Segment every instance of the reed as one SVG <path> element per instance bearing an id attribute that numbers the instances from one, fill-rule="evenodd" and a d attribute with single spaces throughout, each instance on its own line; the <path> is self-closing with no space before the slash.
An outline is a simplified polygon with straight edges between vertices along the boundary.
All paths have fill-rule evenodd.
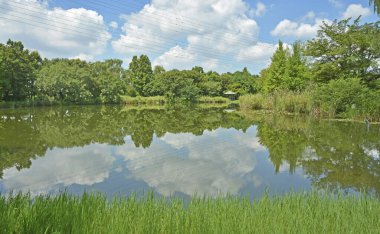
<path id="1" fill-rule="evenodd" d="M 138 97 L 122 96 L 120 97 L 120 101 L 122 104 L 133 105 L 147 105 L 145 104 L 152 105 L 161 105 L 165 104 L 166 100 L 165 97 L 161 96 L 146 97 L 136 96 Z"/>
<path id="2" fill-rule="evenodd" d="M 306 93 L 279 92 L 272 94 L 264 94 L 244 95 L 239 98 L 240 103 L 240 107 L 245 110 L 270 110 L 278 112 L 295 113 L 311 113 L 313 109 L 312 107 L 312 103 L 310 95 Z"/>
<path id="3" fill-rule="evenodd" d="M 376 233 L 380 228 L 380 222 L 378 218 L 380 213 L 380 202 L 377 198 L 364 195 L 349 196 L 325 194 L 314 192 L 303 193 L 291 193 L 281 196 L 273 196 L 265 195 L 259 199 L 251 201 L 247 198 L 229 196 L 216 198 L 206 197 L 194 197 L 187 203 L 178 198 L 165 199 L 156 197 L 151 193 L 147 194 L 141 198 L 134 196 L 114 199 L 110 202 L 102 195 L 87 194 L 77 197 L 66 194 L 55 196 L 39 196 L 32 199 L 30 195 L 17 195 L 0 198 L 0 211 L 1 233 Z"/>

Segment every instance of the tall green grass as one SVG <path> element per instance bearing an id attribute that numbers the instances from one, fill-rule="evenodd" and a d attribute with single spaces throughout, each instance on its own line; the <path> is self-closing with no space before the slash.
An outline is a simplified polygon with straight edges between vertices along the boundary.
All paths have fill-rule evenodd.
<path id="1" fill-rule="evenodd" d="M 146 97 L 136 96 L 138 97 L 122 96 L 120 97 L 120 101 L 122 104 L 137 105 L 147 104 L 150 105 L 161 105 L 165 104 L 166 100 L 165 97 L 161 96 Z"/>
<path id="2" fill-rule="evenodd" d="M 139 199 L 134 196 L 123 198 L 116 198 L 110 202 L 103 196 L 85 194 L 79 198 L 65 194 L 54 197 L 40 196 L 33 199 L 28 195 L 19 195 L 0 198 L 0 233 L 7 233 L 378 233 L 380 229 L 380 201 L 376 198 L 363 195 L 355 196 L 324 195 L 316 192 L 310 193 L 292 193 L 284 196 L 274 197 L 265 196 L 252 202 L 247 198 L 232 197 L 220 198 L 192 198 L 188 204 L 179 199 L 170 199 L 156 198 L 151 193 Z"/>
<path id="3" fill-rule="evenodd" d="M 224 103 L 224 104 L 232 102 L 231 101 L 231 100 L 227 98 L 223 97 L 215 97 L 203 96 L 199 98 L 198 98 L 197 102 L 200 103 L 205 103 L 216 104 L 220 103 L 218 104 Z"/>
<path id="4" fill-rule="evenodd" d="M 306 93 L 279 92 L 272 94 L 264 94 L 244 95 L 239 98 L 240 107 L 245 110 L 269 110 L 278 112 L 295 113 L 311 113 L 313 112 L 311 96 Z"/>

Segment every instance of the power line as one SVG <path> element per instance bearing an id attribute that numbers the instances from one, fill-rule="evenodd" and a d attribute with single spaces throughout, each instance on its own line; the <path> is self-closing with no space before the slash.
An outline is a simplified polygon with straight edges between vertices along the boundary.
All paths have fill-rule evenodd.
<path id="1" fill-rule="evenodd" d="M 253 43 L 255 41 L 252 39 L 244 39 L 244 37 L 242 38 L 240 38 L 239 41 L 235 42 L 235 45 L 239 45 L 243 47 L 246 47 Z M 203 33 L 202 38 L 205 39 L 214 39 L 213 36 L 217 37 L 219 33 L 220 34 L 223 34 L 223 32 L 220 32 L 213 35 L 204 35 Z M 165 41 L 174 41 L 169 37 L 161 35 L 160 35 L 158 36 L 162 38 L 167 40 Z M 196 32 L 183 30 L 182 33 L 188 33 L 188 34 L 192 33 L 196 34 Z M 156 26 L 157 25 L 153 25 L 149 20 L 148 22 L 144 21 L 144 25 L 146 24 L 154 26 Z M 235 36 L 231 34 L 224 34 L 223 37 L 227 36 L 228 37 Z M 168 25 L 170 24 L 161 23 L 161 25 Z M 106 8 L 104 9 L 102 9 L 102 11 L 109 10 Z M 115 14 L 115 12 L 111 11 L 109 11 L 110 13 Z M 178 33 L 180 33 L 181 31 L 174 30 Z M 72 17 L 70 18 L 75 18 L 79 19 L 76 17 Z M 159 18 L 155 18 L 159 20 L 161 19 Z M 199 28 L 193 28 L 196 30 Z M 222 40 L 223 41 L 228 39 L 229 38 Z M 215 28 L 215 24 L 214 26 L 213 30 Z M 175 25 L 178 25 L 176 22 Z M 147 40 L 146 38 L 143 40 Z"/>
<path id="2" fill-rule="evenodd" d="M 86 37 L 92 39 L 94 38 L 84 34 L 82 33 L 84 32 L 75 30 L 77 26 L 71 25 L 70 24 L 70 28 L 63 27 L 61 26 L 57 27 L 57 25 L 46 24 L 46 22 L 35 21 L 31 21 L 34 22 L 38 24 L 43 24 L 45 27 L 43 28 L 49 28 L 47 29 L 57 31 L 61 33 L 63 31 L 55 29 L 58 28 L 64 29 L 80 33 L 81 37 Z M 42 27 L 39 25 L 31 24 L 27 22 L 16 20 L 18 19 L 23 19 L 29 21 L 30 21 L 30 19 L 12 15 L 8 14 L 11 16 L 15 17 L 17 19 L 12 19 L 4 17 L 1 18 L 11 20 L 22 23 L 26 23 L 33 26 Z M 209 52 L 205 54 L 211 57 L 218 57 L 218 60 L 226 61 L 230 61 L 237 62 L 234 60 L 224 58 L 220 58 L 220 54 L 218 54 Z M 198 46 L 190 48 L 194 51 L 198 51 L 203 53 L 204 55 L 205 51 L 204 49 L 208 50 L 211 48 L 206 48 Z M 139 48 L 143 48 L 156 50 L 157 48 L 156 47 L 152 47 L 140 45 Z M 131 47 L 127 43 L 123 43 L 119 41 L 117 41 L 117 45 L 118 44 L 125 47 Z M 184 56 L 183 56 L 172 54 L 172 56 L 177 57 L 188 58 L 190 57 Z M 154 43 L 150 43 L 160 46 L 162 46 L 162 43 L 158 44 L 155 40 Z M 105 39 L 103 36 L 103 41 L 107 41 L 111 38 L 106 37 Z M 49 25 L 54 27 L 55 28 L 50 28 L 45 26 L 49 26 Z M 98 38 L 102 39 L 103 35 L 98 37 Z M 268 47 L 268 48 L 273 49 L 273 47 L 269 46 Z M 176 41 L 175 42 L 176 44 L 180 44 Z M 40 19 L 46 19 L 40 17 Z M 32 16 L 30 17 L 34 17 L 36 16 Z M 145 37 L 144 40 L 146 40 Z"/>
<path id="3" fill-rule="evenodd" d="M 208 29 L 211 31 L 215 29 L 217 25 L 210 24 L 204 23 L 202 24 L 191 19 L 190 22 L 189 26 L 194 28 L 192 30 L 199 31 L 199 27 L 194 27 L 194 24 L 198 24 L 201 27 L 207 27 L 204 29 Z M 158 14 L 160 13 L 156 12 L 154 13 L 150 13 L 149 18 L 149 20 L 151 19 L 150 18 L 156 19 L 158 21 L 162 21 L 162 17 L 164 18 L 168 18 L 168 15 Z M 255 41 L 253 40 L 247 39 L 242 38 L 236 43 L 246 47 L 247 45 Z M 106 5 L 100 5 L 105 8 L 100 9 L 103 11 L 107 11 L 114 14 L 116 12 L 114 11 L 110 11 L 109 8 L 111 8 L 112 4 L 108 4 Z M 86 1 L 87 5 L 87 6 L 91 6 L 88 3 L 95 5 L 100 4 L 102 3 L 100 2 L 95 3 L 90 1 Z M 143 22 L 149 25 L 155 26 L 157 25 L 151 23 L 151 21 L 144 21 L 140 21 Z M 169 24 L 172 25 L 178 25 L 177 21 L 172 23 L 174 24 Z M 185 30 L 181 32 L 188 33 L 192 33 L 193 31 L 188 32 Z M 169 25 L 162 22 L 160 22 L 160 25 Z M 206 35 L 202 35 L 203 37 L 210 38 L 210 36 Z M 118 10 L 121 8 L 117 7 L 116 7 L 112 9 Z M 146 20 L 147 16 L 145 15 L 144 14 L 144 19 Z M 179 17 L 186 18 L 186 17 L 179 15 L 178 14 Z M 182 20 L 182 25 L 186 22 Z M 221 32 L 215 35 L 222 34 L 224 34 Z M 243 44 L 242 42 L 246 42 L 248 44 Z M 177 18 L 176 16 L 176 20 L 179 20 L 178 16 Z M 229 34 L 228 34 L 227 36 L 233 36 Z M 162 16 L 160 17 L 156 17 L 158 16 Z"/>
<path id="4" fill-rule="evenodd" d="M 0 18 L 1 18 L 17 22 L 34 26 L 44 28 L 61 33 L 62 33 L 62 31 L 57 29 L 61 28 L 56 26 L 54 28 L 50 27 L 43 22 L 35 21 L 21 17 L 13 16 L 17 19 L 13 19 L 2 16 L 0 16 Z M 208 52 L 205 54 L 213 58 L 214 57 L 218 56 L 218 60 L 222 61 L 231 62 L 236 62 L 235 60 L 223 58 L 220 58 L 219 54 L 212 53 Z M 155 50 L 158 48 L 144 45 L 140 45 L 139 48 L 144 48 L 150 50 Z M 190 59 L 189 58 L 188 56 L 182 56 L 179 54 L 170 54 L 174 57 Z M 205 51 L 198 48 L 196 48 L 192 49 L 196 52 L 200 52 L 205 53 Z M 130 48 L 128 47 L 130 46 L 125 44 L 127 43 L 117 42 L 123 47 Z M 93 37 L 83 34 L 81 34 L 81 36 L 86 38 L 93 39 Z M 70 31 L 74 31 L 72 29 L 64 28 L 62 28 Z M 29 22 L 22 21 L 24 20 L 29 20 Z M 36 24 L 34 24 L 30 22 L 34 22 Z M 75 31 L 79 33 L 81 32 L 79 31 Z M 105 41 L 106 43 L 106 40 L 102 40 Z"/>

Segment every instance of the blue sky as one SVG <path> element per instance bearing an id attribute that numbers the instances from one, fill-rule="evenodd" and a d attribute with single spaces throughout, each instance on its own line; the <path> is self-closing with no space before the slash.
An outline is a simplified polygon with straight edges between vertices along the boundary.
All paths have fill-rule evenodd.
<path id="1" fill-rule="evenodd" d="M 267 1 L 245 0 L 155 0 L 149 1 L 113 0 L 0 0 L 0 42 L 4 43 L 9 38 L 22 41 L 27 48 L 39 50 L 43 56 L 50 58 L 57 57 L 78 58 L 90 61 L 114 58 L 122 59 L 126 67 L 133 55 L 146 54 L 150 57 L 153 65 L 161 65 L 168 69 L 188 69 L 196 65 L 202 66 L 207 70 L 214 70 L 221 72 L 240 70 L 245 66 L 254 74 L 267 66 L 279 39 L 289 44 L 297 40 L 304 41 L 313 38 L 323 21 L 330 22 L 335 19 L 362 16 L 364 22 L 372 22 L 380 19 L 373 12 L 367 0 L 357 1 L 329 0 L 312 1 L 296 0 Z"/>

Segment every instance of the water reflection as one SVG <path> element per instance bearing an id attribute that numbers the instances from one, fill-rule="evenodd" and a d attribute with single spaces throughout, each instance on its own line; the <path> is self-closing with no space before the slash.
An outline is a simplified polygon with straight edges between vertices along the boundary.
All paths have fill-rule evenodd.
<path id="1" fill-rule="evenodd" d="M 379 126 L 373 125 L 369 129 L 363 124 L 312 120 L 308 118 L 272 116 L 235 112 L 230 113 L 218 108 L 165 109 L 161 108 L 149 109 L 110 107 L 67 107 L 65 108 L 46 108 L 7 110 L 0 110 L 0 192 L 19 191 L 29 191 L 33 194 L 48 193 L 56 193 L 68 188 L 71 192 L 80 193 L 86 190 L 101 191 L 111 196 L 115 193 L 127 194 L 137 190 L 145 190 L 152 188 L 158 193 L 166 196 L 175 193 L 187 196 L 195 193 L 212 195 L 223 194 L 249 194 L 253 197 L 260 195 L 268 186 L 273 193 L 286 192 L 293 188 L 307 190 L 311 188 L 350 191 L 357 191 L 365 189 L 372 193 L 380 194 L 380 135 Z"/>
<path id="2" fill-rule="evenodd" d="M 109 177 L 109 172 L 115 160 L 108 148 L 104 145 L 94 145 L 81 148 L 74 147 L 69 149 L 55 149 L 47 151 L 45 157 L 38 158 L 33 162 L 33 166 L 26 170 L 19 171 L 14 167 L 5 171 L 3 179 L 3 184 L 8 190 L 29 192 L 33 195 L 43 193 L 47 193 L 59 190 L 62 186 L 65 187 L 75 184 L 82 185 L 91 185 L 102 182 Z"/>
<path id="3" fill-rule="evenodd" d="M 128 144 L 119 148 L 118 153 L 124 157 L 127 163 L 127 167 L 135 179 L 144 181 L 161 194 L 168 195 L 175 191 L 190 195 L 194 193 L 216 195 L 220 193 L 224 194 L 228 192 L 235 194 L 250 180 L 256 166 L 256 152 L 263 148 L 256 148 L 244 141 L 240 142 L 238 137 L 240 134 L 234 130 L 219 129 L 215 131 L 205 131 L 202 136 L 196 137 L 189 134 L 167 134 L 162 138 L 157 140 L 150 148 L 143 151 Z M 254 128 L 250 128 L 244 135 L 249 139 L 254 139 L 256 132 Z"/>

